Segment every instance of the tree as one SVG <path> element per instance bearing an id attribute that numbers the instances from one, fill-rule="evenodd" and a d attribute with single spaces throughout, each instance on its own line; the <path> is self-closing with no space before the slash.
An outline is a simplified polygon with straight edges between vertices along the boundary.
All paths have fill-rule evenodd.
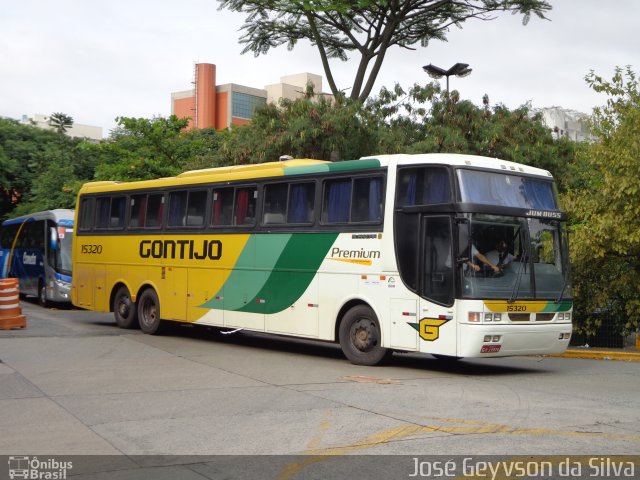
<path id="1" fill-rule="evenodd" d="M 54 132 L 29 125 L 24 125 L 14 120 L 0 119 L 0 219 L 13 214 L 16 207 L 30 198 L 34 180 L 37 176 L 46 170 L 48 165 L 62 153 L 64 145 L 73 143 L 72 139 L 59 135 Z"/>
<path id="2" fill-rule="evenodd" d="M 335 58 L 346 61 L 351 53 L 360 57 L 350 94 L 351 99 L 363 101 L 368 98 L 389 48 L 396 46 L 405 49 L 414 49 L 416 44 L 425 48 L 430 40 L 445 40 L 450 26 L 458 26 L 470 19 L 492 20 L 494 13 L 504 11 L 523 14 L 523 24 L 527 24 L 532 14 L 544 19 L 551 7 L 547 0 L 360 0 L 356 2 L 343 0 L 302 0 L 294 1 L 272 0 L 220 0 L 220 7 L 247 14 L 240 42 L 245 45 L 243 53 L 252 52 L 257 56 L 285 43 L 290 50 L 301 40 L 309 40 L 318 50 L 330 89 L 336 97 L 342 94 L 334 80 L 329 60 Z"/>
<path id="3" fill-rule="evenodd" d="M 179 119 L 173 115 L 167 118 L 160 117 L 151 119 L 122 117 L 118 118 L 118 128 L 113 131 L 109 140 L 100 144 L 99 159 L 95 179 L 128 181 L 150 179 L 180 174 L 185 168 L 213 166 L 215 161 L 212 154 L 218 149 L 218 135 L 215 131 L 205 130 L 198 130 L 191 132 L 184 131 L 188 124 L 188 119 Z"/>
<path id="4" fill-rule="evenodd" d="M 221 162 L 237 164 L 276 161 L 283 155 L 289 155 L 299 158 L 309 158 L 329 160 L 337 160 L 352 159 L 372 153 L 377 141 L 377 128 L 375 124 L 369 124 L 361 103 L 342 98 L 333 101 L 323 96 L 317 97 L 310 88 L 304 98 L 293 100 L 283 99 L 278 106 L 271 104 L 257 109 L 250 124 L 234 128 L 220 150 Z"/>
<path id="5" fill-rule="evenodd" d="M 60 134 L 64 134 L 67 130 L 73 126 L 74 121 L 72 117 L 63 113 L 57 112 L 50 115 L 49 121 L 49 125 L 53 127 L 55 131 Z"/>
<path id="6" fill-rule="evenodd" d="M 624 334 L 637 330 L 640 317 L 640 176 L 640 89 L 636 73 L 628 66 L 625 70 L 617 67 L 611 80 L 607 80 L 592 71 L 585 79 L 592 89 L 607 96 L 605 105 L 594 110 L 589 127 L 597 139 L 580 156 L 582 178 L 576 179 L 581 188 L 569 191 L 563 200 L 573 220 L 572 250 L 577 314 L 582 332 L 591 333 L 601 324 L 603 313 L 611 318 L 618 333 Z"/>
<path id="7" fill-rule="evenodd" d="M 565 172 L 567 165 L 572 163 L 579 145 L 564 138 L 555 141 L 549 128 L 544 125 L 540 116 L 533 113 L 527 104 L 512 110 L 500 104 L 491 107 L 488 96 L 484 96 L 482 106 L 478 106 L 467 100 L 461 100 L 456 89 L 448 96 L 436 82 L 425 86 L 415 85 L 407 92 L 397 84 L 393 90 L 383 89 L 378 97 L 370 100 L 366 105 L 371 115 L 378 114 L 381 122 L 379 137 L 379 153 L 457 153 L 487 156 L 526 164 L 549 170 L 559 181 L 561 188 L 569 181 Z"/>

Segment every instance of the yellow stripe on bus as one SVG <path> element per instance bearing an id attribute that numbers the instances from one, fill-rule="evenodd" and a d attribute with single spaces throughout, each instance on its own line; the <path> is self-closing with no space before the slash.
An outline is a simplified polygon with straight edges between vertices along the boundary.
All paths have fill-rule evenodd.
<path id="1" fill-rule="evenodd" d="M 510 302 L 503 300 L 485 300 L 484 303 L 489 310 L 497 313 L 512 312 L 535 313 L 544 311 L 548 305 L 549 301 L 520 301 Z"/>

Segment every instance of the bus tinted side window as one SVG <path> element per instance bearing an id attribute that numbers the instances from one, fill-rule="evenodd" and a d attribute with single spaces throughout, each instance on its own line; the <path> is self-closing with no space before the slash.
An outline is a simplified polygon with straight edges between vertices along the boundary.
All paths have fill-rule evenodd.
<path id="1" fill-rule="evenodd" d="M 147 228 L 160 228 L 162 225 L 165 199 L 164 194 L 152 194 L 148 196 L 144 227 Z"/>
<path id="2" fill-rule="evenodd" d="M 373 177 L 362 177 L 353 179 L 345 179 L 327 180 L 324 187 L 323 210 L 322 217 L 323 223 L 378 223 L 382 221 L 383 203 L 384 194 L 383 189 L 383 179 L 380 175 Z"/>
<path id="3" fill-rule="evenodd" d="M 164 194 L 140 194 L 131 196 L 130 207 L 130 213 L 129 228 L 160 228 L 162 225 L 162 218 L 164 202 Z"/>
<path id="4" fill-rule="evenodd" d="M 349 222 L 352 183 L 350 179 L 339 179 L 337 180 L 330 180 L 325 182 L 323 205 L 323 213 L 322 218 L 325 223 L 345 223 Z"/>
<path id="5" fill-rule="evenodd" d="M 139 228 L 144 227 L 144 223 L 146 210 L 147 206 L 147 194 L 141 195 L 132 195 L 130 202 L 130 213 L 129 228 Z"/>
<path id="6" fill-rule="evenodd" d="M 185 225 L 185 219 L 187 200 L 187 191 L 177 191 L 169 193 L 169 206 L 168 221 L 167 223 L 169 227 L 177 227 Z"/>
<path id="7" fill-rule="evenodd" d="M 205 214 L 207 202 L 207 190 L 200 190 L 198 191 L 192 191 L 188 193 L 186 226 L 203 226 L 204 224 Z"/>
<path id="8" fill-rule="evenodd" d="M 207 190 L 198 190 L 196 191 L 183 191 L 171 192 L 169 196 L 169 211 L 168 226 L 173 227 L 188 226 L 192 227 L 204 225 L 205 212 L 206 206 Z"/>
<path id="9" fill-rule="evenodd" d="M 83 231 L 90 230 L 93 224 L 93 217 L 95 209 L 94 206 L 94 198 L 82 198 L 80 202 L 79 222 L 78 229 Z"/>
<path id="10" fill-rule="evenodd" d="M 212 226 L 227 226 L 232 225 L 233 209 L 234 188 L 213 189 L 213 207 Z"/>
<path id="11" fill-rule="evenodd" d="M 255 223 L 257 193 L 257 188 L 253 186 L 249 187 L 236 188 L 235 194 L 234 215 L 234 225 L 238 226 L 243 225 L 247 226 L 252 225 Z"/>
<path id="12" fill-rule="evenodd" d="M 272 184 L 265 186 L 264 202 L 263 223 L 266 224 L 285 224 L 287 206 L 288 184 L 284 183 L 279 184 Z"/>
<path id="13" fill-rule="evenodd" d="M 358 178 L 354 180 L 353 195 L 353 199 L 351 211 L 351 222 L 378 222 L 382 221 L 382 177 L 375 177 L 373 178 Z"/>
<path id="14" fill-rule="evenodd" d="M 297 224 L 306 223 L 312 223 L 314 216 L 315 183 L 311 182 L 307 183 L 303 183 L 291 184 L 289 188 L 289 192 L 287 218 L 287 223 Z"/>
<path id="15" fill-rule="evenodd" d="M 95 228 L 104 229 L 110 228 L 112 229 L 123 228 L 125 224 L 125 215 L 126 197 L 122 196 L 117 197 L 101 197 L 96 200 L 96 215 Z"/>
<path id="16" fill-rule="evenodd" d="M 406 206 L 427 205 L 448 203 L 452 201 L 452 197 L 448 169 L 441 167 L 420 167 L 416 168 L 406 168 L 401 170 L 398 176 L 397 193 L 396 202 L 398 207 Z"/>

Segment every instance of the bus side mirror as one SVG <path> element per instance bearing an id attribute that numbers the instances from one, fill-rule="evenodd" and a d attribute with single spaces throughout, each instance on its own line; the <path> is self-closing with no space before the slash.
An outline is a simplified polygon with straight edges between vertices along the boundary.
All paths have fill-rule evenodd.
<path id="1" fill-rule="evenodd" d="M 58 240 L 58 236 L 56 228 L 52 227 L 51 226 L 49 230 L 50 232 L 50 249 L 53 251 L 57 250 L 59 246 Z"/>

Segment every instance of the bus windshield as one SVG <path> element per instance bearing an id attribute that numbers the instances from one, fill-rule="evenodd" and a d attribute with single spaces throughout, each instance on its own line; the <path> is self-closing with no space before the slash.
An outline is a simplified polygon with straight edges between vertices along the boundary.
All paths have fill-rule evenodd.
<path id="1" fill-rule="evenodd" d="M 557 210 L 553 181 L 529 177 L 500 173 L 459 169 L 458 174 L 462 202 L 500 206 L 532 209 Z"/>
<path id="2" fill-rule="evenodd" d="M 73 229 L 68 227 L 64 227 L 58 226 L 58 247 L 55 252 L 53 264 L 53 267 L 56 272 L 66 275 L 71 275 L 72 269 L 72 249 Z"/>
<path id="3" fill-rule="evenodd" d="M 462 294 L 464 298 L 521 300 L 532 299 L 567 299 L 571 297 L 568 273 L 568 246 L 564 224 L 557 220 L 481 214 L 467 214 L 468 222 L 462 226 L 470 233 L 470 242 L 462 247 L 459 253 L 462 284 Z"/>

